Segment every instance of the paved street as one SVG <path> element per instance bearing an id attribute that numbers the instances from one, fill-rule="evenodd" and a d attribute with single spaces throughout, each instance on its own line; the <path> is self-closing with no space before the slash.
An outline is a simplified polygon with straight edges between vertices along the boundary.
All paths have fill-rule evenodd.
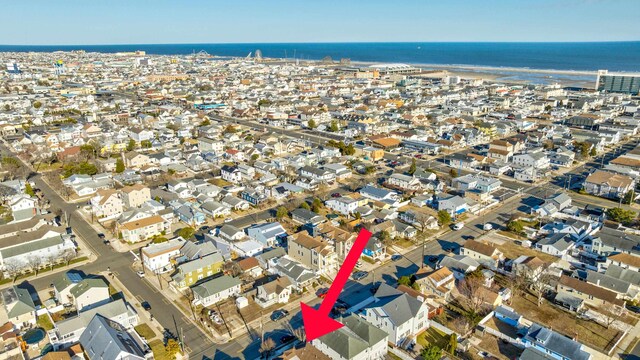
<path id="1" fill-rule="evenodd" d="M 302 323 L 300 312 L 293 312 L 287 319 L 280 322 L 265 321 L 259 329 L 253 329 L 254 337 L 246 334 L 226 343 L 217 346 L 197 327 L 184 317 L 180 311 L 154 288 L 144 280 L 139 278 L 131 266 L 134 259 L 130 253 L 118 253 L 102 243 L 96 232 L 77 212 L 76 205 L 67 203 L 50 188 L 38 174 L 31 178 L 50 201 L 53 211 L 58 208 L 70 215 L 70 225 L 98 257 L 98 261 L 77 268 L 87 273 L 97 273 L 106 270 L 107 265 L 118 278 L 140 301 L 147 300 L 152 306 L 151 314 L 164 326 L 171 329 L 175 334 L 182 331 L 187 349 L 193 359 L 211 358 L 220 359 L 253 359 L 259 355 L 260 338 L 254 335 L 264 332 L 265 336 L 273 338 L 278 343 L 281 336 L 288 333 L 288 329 L 300 327 Z M 482 227 L 486 223 L 492 223 L 495 228 L 501 228 L 515 210 L 525 210 L 523 200 L 530 196 L 543 197 L 558 191 L 567 186 L 569 173 L 572 177 L 571 184 L 578 183 L 581 176 L 609 161 L 616 156 L 633 148 L 635 144 L 629 143 L 605 153 L 603 159 L 599 157 L 550 182 L 545 182 L 535 185 L 527 184 L 507 179 L 501 179 L 504 186 L 514 192 L 522 191 L 522 196 L 512 196 L 498 207 L 467 222 L 464 228 L 458 231 L 449 231 L 437 238 L 428 240 L 424 249 L 425 259 L 422 259 L 422 250 L 419 246 L 405 255 L 402 259 L 384 264 L 359 282 L 349 281 L 340 298 L 350 305 L 354 305 L 356 299 L 363 299 L 370 294 L 369 289 L 374 282 L 381 281 L 394 285 L 398 277 L 415 273 L 422 261 L 432 256 L 441 256 L 449 250 L 457 249 L 470 236 L 477 237 L 483 233 Z M 315 132 L 307 132 L 291 131 L 246 120 L 234 120 L 238 123 L 256 128 L 264 128 L 273 132 L 304 140 L 316 144 L 324 144 L 329 136 Z M 233 221 L 229 223 L 241 228 L 271 218 L 270 210 L 265 210 Z M 570 192 L 575 204 L 582 205 L 589 203 L 607 207 L 616 206 L 616 202 Z M 432 167 L 444 172 L 449 171 L 446 165 L 436 160 L 418 160 L 419 165 Z M 55 275 L 41 277 L 29 282 L 38 289 L 47 288 Z M 408 157 L 387 153 L 385 158 L 407 160 Z M 2 144 L 0 151 L 8 154 L 8 149 Z M 319 303 L 318 299 L 310 305 Z"/>
<path id="2" fill-rule="evenodd" d="M 78 214 L 76 205 L 67 203 L 54 191 L 47 184 L 39 174 L 30 178 L 51 202 L 52 212 L 59 208 L 71 216 L 69 225 L 84 241 L 97 256 L 98 260 L 90 264 L 78 267 L 77 269 L 89 274 L 105 271 L 108 266 L 114 274 L 138 299 L 148 301 L 152 307 L 151 314 L 165 327 L 171 329 L 173 333 L 183 332 L 185 345 L 192 359 L 214 358 L 216 346 L 202 331 L 182 316 L 181 312 L 172 304 L 164 301 L 164 297 L 144 280 L 139 278 L 131 266 L 134 260 L 133 256 L 129 253 L 118 253 L 109 246 L 103 244 L 95 230 Z M 48 288 L 54 278 L 60 274 L 45 276 L 28 281 L 37 289 Z M 4 145 L 0 145 L 0 152 L 5 153 L 10 152 Z M 137 311 L 144 311 L 138 307 Z"/>

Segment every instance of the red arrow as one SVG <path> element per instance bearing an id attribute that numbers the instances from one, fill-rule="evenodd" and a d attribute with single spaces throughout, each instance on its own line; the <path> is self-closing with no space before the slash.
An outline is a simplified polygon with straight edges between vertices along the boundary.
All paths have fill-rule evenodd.
<path id="1" fill-rule="evenodd" d="M 318 310 L 315 309 L 301 302 L 301 309 L 306 335 L 307 342 L 343 327 L 342 324 L 330 318 L 329 314 L 336 302 L 342 290 L 346 284 L 352 271 L 361 255 L 372 234 L 367 230 L 363 228 L 360 231 L 355 242 L 338 272 Z"/>

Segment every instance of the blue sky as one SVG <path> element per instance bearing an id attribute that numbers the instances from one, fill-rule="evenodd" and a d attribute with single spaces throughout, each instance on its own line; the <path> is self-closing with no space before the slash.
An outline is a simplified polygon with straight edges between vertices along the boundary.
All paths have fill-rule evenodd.
<path id="1" fill-rule="evenodd" d="M 640 29 L 636 18 L 640 11 L 640 0 L 343 0 L 70 0 L 16 0 L 3 2 L 0 26 L 0 44 L 9 45 L 15 44 L 22 45 L 186 43 L 291 42 L 482 41 L 611 41 L 640 40 Z"/>

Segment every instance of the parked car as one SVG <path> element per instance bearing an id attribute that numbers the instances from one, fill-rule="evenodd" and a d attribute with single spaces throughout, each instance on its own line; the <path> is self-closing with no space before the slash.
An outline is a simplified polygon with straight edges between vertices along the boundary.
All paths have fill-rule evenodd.
<path id="1" fill-rule="evenodd" d="M 391 256 L 391 260 L 394 261 L 400 260 L 402 257 L 402 255 L 400 254 L 395 254 Z"/>
<path id="2" fill-rule="evenodd" d="M 142 300 L 141 305 L 143 308 L 144 309 L 148 311 L 151 310 L 151 306 L 147 301 L 143 301 Z"/>
<path id="3" fill-rule="evenodd" d="M 273 312 L 270 318 L 271 318 L 272 321 L 276 321 L 280 320 L 284 318 L 288 315 L 288 311 L 283 309 L 281 309 Z"/>
<path id="4" fill-rule="evenodd" d="M 463 222 L 460 222 L 453 224 L 452 229 L 455 231 L 461 230 L 464 226 L 464 223 Z"/>
<path id="5" fill-rule="evenodd" d="M 137 271 L 136 273 L 140 278 L 144 278 L 145 276 L 145 272 L 143 271 Z"/>
<path id="6" fill-rule="evenodd" d="M 323 298 L 326 297 L 327 293 L 328 293 L 328 289 L 326 288 L 320 288 L 316 293 L 316 294 L 319 298 Z"/>
<path id="7" fill-rule="evenodd" d="M 428 259 L 429 262 L 435 263 L 438 259 L 438 257 L 436 256 L 429 256 Z"/>
<path id="8" fill-rule="evenodd" d="M 352 278 L 357 281 L 358 281 L 364 278 L 368 275 L 368 272 L 364 271 L 358 271 L 352 275 Z"/>
<path id="9" fill-rule="evenodd" d="M 224 221 L 224 223 L 228 223 L 234 220 L 231 218 L 225 218 Z"/>
<path id="10" fill-rule="evenodd" d="M 336 198 L 343 196 L 341 194 L 336 192 L 337 193 L 333 193 L 331 196 L 331 197 Z"/>
<path id="11" fill-rule="evenodd" d="M 296 339 L 296 337 L 292 335 L 285 335 L 280 338 L 280 342 L 284 344 L 284 343 L 288 343 Z"/>

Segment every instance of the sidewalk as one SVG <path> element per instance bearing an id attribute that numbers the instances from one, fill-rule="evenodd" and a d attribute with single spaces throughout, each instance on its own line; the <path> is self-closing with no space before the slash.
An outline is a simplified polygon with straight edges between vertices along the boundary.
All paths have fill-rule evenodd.
<path id="1" fill-rule="evenodd" d="M 48 268 L 43 271 L 39 271 L 38 275 L 33 275 L 25 277 L 20 277 L 14 282 L 11 281 L 0 285 L 0 290 L 7 288 L 20 283 L 24 281 L 28 281 L 43 278 L 41 277 L 46 277 L 71 270 L 77 267 L 85 265 L 94 262 L 97 258 L 93 252 L 89 252 L 89 255 L 83 255 L 89 259 L 75 263 L 70 263 L 67 267 L 67 265 L 52 270 L 47 270 Z"/>

